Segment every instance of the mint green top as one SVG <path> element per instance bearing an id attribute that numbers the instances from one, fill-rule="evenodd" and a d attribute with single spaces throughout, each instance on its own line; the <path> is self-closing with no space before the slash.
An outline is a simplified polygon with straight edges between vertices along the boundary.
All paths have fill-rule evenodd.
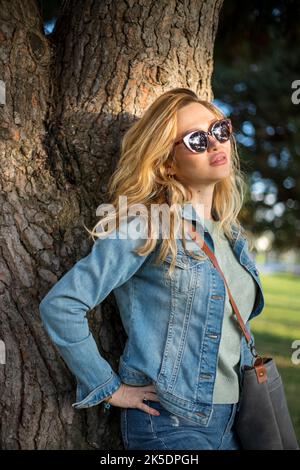
<path id="1" fill-rule="evenodd" d="M 242 334 L 230 302 L 227 290 L 225 287 L 226 295 L 224 313 L 218 359 L 218 364 L 213 396 L 213 403 L 235 403 L 239 401 L 239 388 L 238 375 Z M 254 305 L 257 285 L 248 271 L 240 264 L 235 255 L 227 238 L 222 230 L 218 239 L 216 231 L 219 221 L 208 219 L 204 219 L 204 223 L 213 239 L 215 251 L 214 253 L 222 270 L 227 283 L 244 322 L 248 320 Z"/>

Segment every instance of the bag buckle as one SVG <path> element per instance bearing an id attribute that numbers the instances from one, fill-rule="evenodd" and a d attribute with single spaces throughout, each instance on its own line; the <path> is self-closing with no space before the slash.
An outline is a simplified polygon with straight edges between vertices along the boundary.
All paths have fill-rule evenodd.
<path id="1" fill-rule="evenodd" d="M 250 350 L 253 357 L 254 358 L 258 357 L 253 339 L 252 337 L 251 340 L 248 344 L 248 346 Z"/>

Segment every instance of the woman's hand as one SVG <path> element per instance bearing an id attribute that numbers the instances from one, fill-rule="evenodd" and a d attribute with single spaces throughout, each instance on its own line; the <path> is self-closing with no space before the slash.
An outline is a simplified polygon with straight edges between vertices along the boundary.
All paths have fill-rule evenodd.
<path id="1" fill-rule="evenodd" d="M 112 397 L 109 401 L 112 405 L 125 408 L 137 408 L 156 416 L 160 415 L 159 411 L 146 405 L 143 399 L 145 398 L 148 400 L 159 402 L 155 388 L 153 384 L 148 385 L 144 386 L 132 386 L 122 383 L 118 390 L 112 394 Z"/>

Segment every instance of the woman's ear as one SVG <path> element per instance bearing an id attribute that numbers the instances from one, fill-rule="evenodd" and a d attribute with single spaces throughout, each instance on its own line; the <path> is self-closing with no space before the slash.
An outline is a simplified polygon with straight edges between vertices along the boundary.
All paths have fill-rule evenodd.
<path id="1" fill-rule="evenodd" d="M 171 166 L 167 166 L 167 170 L 166 168 L 168 176 L 174 176 L 176 172 L 176 170 Z"/>

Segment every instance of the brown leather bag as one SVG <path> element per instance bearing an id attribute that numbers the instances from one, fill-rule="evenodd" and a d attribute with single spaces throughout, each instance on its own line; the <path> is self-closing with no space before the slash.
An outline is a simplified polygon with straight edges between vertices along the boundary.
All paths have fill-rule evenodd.
<path id="1" fill-rule="evenodd" d="M 246 339 L 253 358 L 253 364 L 244 366 L 240 401 L 236 415 L 234 425 L 243 449 L 252 450 L 300 450 L 291 418 L 289 412 L 282 380 L 273 358 L 259 356 L 256 352 L 251 336 L 246 327 L 232 296 L 225 278 L 214 254 L 192 225 L 188 223 L 188 229 L 192 239 L 196 241 L 209 258 L 222 277 L 226 286 L 230 301 L 238 321 L 240 328 Z"/>

